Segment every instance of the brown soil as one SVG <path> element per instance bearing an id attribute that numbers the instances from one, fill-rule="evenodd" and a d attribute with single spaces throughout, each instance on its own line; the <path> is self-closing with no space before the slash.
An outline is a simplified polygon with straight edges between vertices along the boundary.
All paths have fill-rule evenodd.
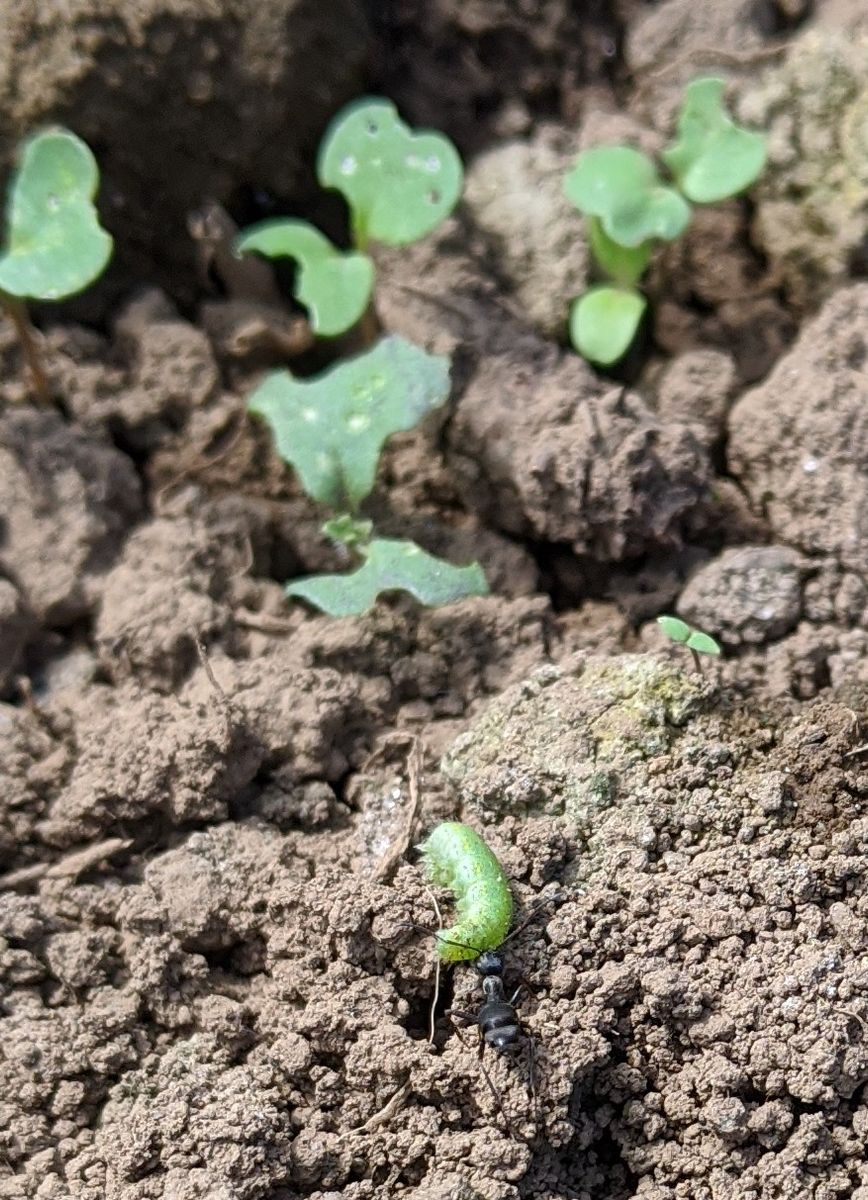
<path id="1" fill-rule="evenodd" d="M 868 1199 L 868 886 L 866 446 L 868 287 L 851 274 L 813 314 L 790 306 L 739 202 L 707 214 L 654 270 L 655 327 L 627 382 L 603 378 L 532 323 L 511 272 L 545 259 L 509 249 L 469 206 L 416 248 L 379 253 L 377 308 L 384 327 L 453 357 L 453 396 L 442 423 L 392 440 L 369 507 L 380 528 L 458 562 L 481 559 L 493 594 L 429 612 L 395 598 L 364 618 L 332 621 L 284 600 L 283 580 L 342 564 L 319 534 L 320 517 L 245 411 L 245 394 L 294 333 L 287 316 L 194 274 L 185 214 L 214 199 L 245 220 L 258 185 L 308 214 L 310 153 L 325 119 L 358 85 L 395 95 L 410 117 L 449 130 L 468 154 L 521 134 L 559 149 L 614 122 L 653 142 L 668 127 L 675 89 L 717 54 L 739 93 L 781 54 L 808 9 L 788 0 L 763 5 L 451 3 L 323 6 L 285 0 L 254 20 L 247 0 L 159 0 L 101 8 L 83 0 L 50 17 L 10 3 L 3 137 L 48 114 L 89 135 L 106 167 L 106 202 L 123 269 L 90 299 L 40 320 L 57 406 L 36 407 L 11 333 L 0 331 L 0 1182 L 3 1200 L 801 1200 Z M 485 832 L 510 877 L 523 926 L 504 953 L 526 1036 L 515 1058 L 477 1057 L 476 1035 L 448 1018 L 482 1002 L 472 966 L 443 972 L 429 1040 L 435 976 L 428 928 L 437 922 L 413 847 L 436 820 L 461 817 Z M 726 655 L 698 675 L 653 621 L 671 611 L 719 635 Z M 817 0 L 817 28 L 856 29 L 860 12 Z M 300 115 L 285 147 L 286 112 Z"/>

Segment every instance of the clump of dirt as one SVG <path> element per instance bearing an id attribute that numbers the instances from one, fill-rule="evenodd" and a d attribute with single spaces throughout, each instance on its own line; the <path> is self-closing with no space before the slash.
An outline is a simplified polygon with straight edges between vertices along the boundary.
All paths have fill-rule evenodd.
<path id="1" fill-rule="evenodd" d="M 868 505 L 863 469 L 866 431 L 863 402 L 866 361 L 865 319 L 868 314 L 868 286 L 860 284 L 837 292 L 805 329 L 795 346 L 776 366 L 766 382 L 742 396 L 731 412 L 728 453 L 731 471 L 746 490 L 755 508 L 762 511 L 779 540 L 811 554 L 835 556 L 845 567 L 864 572 L 866 545 L 863 533 Z"/>
<path id="2" fill-rule="evenodd" d="M 123 532 L 142 514 L 142 500 L 139 479 L 129 459 L 106 441 L 73 428 L 52 413 L 23 409 L 6 411 L 0 418 L 0 507 L 3 513 L 3 534 L 0 546 L 0 568 L 19 588 L 27 608 L 47 627 L 68 626 L 93 611 L 105 573 L 116 555 Z"/>
<path id="3" fill-rule="evenodd" d="M 391 328 L 439 352 L 456 350 L 454 408 L 446 431 L 450 466 L 465 505 L 505 532 L 550 543 L 567 543 L 576 552 L 606 563 L 635 557 L 654 547 L 678 547 L 685 524 L 706 495 L 711 469 L 705 453 L 685 425 L 662 425 L 634 391 L 605 385 L 584 361 L 536 337 L 495 303 L 486 302 L 485 283 L 474 263 L 455 251 L 452 231 L 413 248 L 411 254 L 382 256 L 381 314 Z M 427 292 L 420 295 L 408 279 L 427 278 Z M 438 294 L 449 295 L 449 300 L 438 304 Z"/>
<path id="4" fill-rule="evenodd" d="M 565 197 L 562 182 L 577 152 L 576 146 L 564 145 L 559 131 L 542 129 L 533 140 L 512 140 L 479 155 L 468 171 L 463 199 L 473 222 L 491 238 L 499 272 L 508 282 L 520 318 L 546 335 L 562 340 L 565 334 L 570 302 L 585 290 L 588 282 L 588 253 L 581 216 Z"/>
<path id="5" fill-rule="evenodd" d="M 469 732 L 459 738 L 442 763 L 443 774 L 459 787 L 463 801 L 490 819 L 492 814 L 565 814 L 573 821 L 587 820 L 590 812 L 611 806 L 618 786 L 631 794 L 639 783 L 633 771 L 642 772 L 645 760 L 665 753 L 680 728 L 699 707 L 707 692 L 699 676 L 685 676 L 679 668 L 641 657 L 623 656 L 614 661 L 593 657 L 576 665 L 546 666 L 499 696 Z M 533 729 L 533 742 L 526 746 L 522 738 Z"/>
<path id="6" fill-rule="evenodd" d="M 864 212 L 868 197 L 864 127 L 868 108 L 868 93 L 864 83 L 868 60 L 868 36 L 820 26 L 793 40 L 782 63 L 765 74 L 759 83 L 742 96 L 739 109 L 743 119 L 768 132 L 768 163 L 757 185 L 754 235 L 793 306 L 810 311 L 852 272 L 853 267 L 864 273 Z"/>
<path id="7" fill-rule="evenodd" d="M 712 447 L 723 438 L 728 410 L 735 390 L 736 378 L 735 364 L 729 355 L 712 349 L 701 349 L 680 354 L 662 373 L 658 380 L 650 382 L 656 393 L 653 405 L 663 421 L 687 424 L 701 444 Z"/>
<path id="8" fill-rule="evenodd" d="M 51 331 L 46 350 L 58 391 L 73 416 L 83 427 L 103 429 L 137 457 L 155 450 L 175 432 L 186 426 L 192 414 L 216 398 L 220 383 L 218 368 L 206 335 L 189 322 L 183 321 L 163 293 L 150 289 L 124 306 L 114 323 L 110 352 L 101 339 L 87 338 L 80 329 Z"/>
<path id="9" fill-rule="evenodd" d="M 529 1101 L 523 1059 L 488 1062 L 500 1101 L 487 1090 L 473 1048 L 441 1017 L 433 1047 L 424 1038 L 432 984 L 430 946 L 400 923 L 424 919 L 428 905 L 417 868 L 401 865 L 393 884 L 373 881 L 364 845 L 365 815 L 335 798 L 328 822 L 317 832 L 252 816 L 211 826 L 110 875 L 92 862 L 89 877 L 44 876 L 33 894 L 7 894 L 0 911 L 10 1053 L 2 1064 L 8 1132 L 4 1150 L 25 1195 L 74 1193 L 86 1198 L 229 1195 L 256 1200 L 274 1194 L 346 1197 L 471 1195 L 502 1200 L 582 1191 L 591 1198 L 627 1200 L 640 1176 L 651 1195 L 673 1200 L 698 1171 L 709 1196 L 735 1195 L 746 1177 L 758 1195 L 796 1195 L 803 1151 L 812 1153 L 817 1184 L 862 1178 L 856 1131 L 864 1120 L 859 1090 L 868 1077 L 859 1024 L 868 1018 L 860 918 L 865 832 L 860 814 L 867 779 L 853 756 L 860 732 L 851 712 L 833 703 L 769 723 L 731 715 L 703 686 L 652 660 L 613 658 L 564 669 L 549 685 L 529 684 L 508 693 L 537 705 L 537 720 L 511 722 L 487 751 L 487 716 L 449 755 L 454 765 L 473 753 L 520 768 L 543 797 L 551 784 L 538 730 L 554 721 L 580 745 L 623 747 L 605 758 L 613 786 L 591 806 L 527 819 L 501 809 L 487 835 L 503 860 L 520 901 L 548 900 L 508 950 L 508 971 L 530 981 L 520 1012 L 536 1047 L 537 1108 Z M 473 971 L 459 968 L 449 982 L 456 1007 L 474 1009 L 480 995 Z M 581 680 L 592 675 L 607 686 L 608 704 Z M 211 750 L 228 767 L 237 758 L 230 743 Z M 406 815 L 411 798 L 403 786 L 391 798 Z M 465 795 L 472 820 L 476 784 Z M 434 815 L 424 790 L 423 822 Z"/>
<path id="10" fill-rule="evenodd" d="M 712 629 L 723 645 L 732 646 L 762 642 L 779 638 L 790 631 L 798 622 L 802 609 L 802 574 L 800 558 L 796 552 L 776 545 L 727 550 L 695 573 L 679 596 L 678 613 L 700 629 Z"/>
<path id="11" fill-rule="evenodd" d="M 710 346 L 733 355 L 742 382 L 752 382 L 764 377 L 791 342 L 795 332 L 794 318 L 777 297 L 778 279 L 752 247 L 748 238 L 749 218 L 743 202 L 734 200 L 708 207 L 696 206 L 685 235 L 663 250 L 649 272 L 648 288 L 654 297 L 653 321 L 655 342 L 670 355 Z"/>

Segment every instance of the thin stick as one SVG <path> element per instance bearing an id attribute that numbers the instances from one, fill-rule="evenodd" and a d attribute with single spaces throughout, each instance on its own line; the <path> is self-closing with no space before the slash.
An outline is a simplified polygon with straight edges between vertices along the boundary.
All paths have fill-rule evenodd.
<path id="1" fill-rule="evenodd" d="M 218 681 L 215 676 L 203 643 L 198 634 L 194 634 L 194 640 L 200 662 L 205 672 L 209 682 L 214 692 L 218 695 L 224 706 L 228 705 L 228 698 L 225 691 Z"/>
<path id="2" fill-rule="evenodd" d="M 349 1133 L 368 1132 L 383 1124 L 400 1109 L 409 1094 L 411 1086 L 409 1078 L 405 1083 L 401 1085 L 380 1110 L 362 1124 L 350 1130 Z"/>
<path id="3" fill-rule="evenodd" d="M 383 881 L 387 879 L 410 846 L 420 804 L 420 782 L 422 759 L 421 740 L 415 735 L 409 735 L 410 743 L 406 760 L 409 800 L 408 812 L 401 832 L 380 862 L 374 874 L 375 881 Z M 364 765 L 366 769 L 380 756 L 391 738 L 387 738 L 369 758 Z"/>
<path id="4" fill-rule="evenodd" d="M 0 300 L 15 328 L 27 364 L 34 390 L 38 399 L 48 406 L 53 402 L 52 390 L 36 342 L 35 332 L 29 318 L 27 308 L 23 301 L 4 292 L 0 292 Z"/>
<path id="5" fill-rule="evenodd" d="M 435 988 L 429 1016 L 429 1045 L 434 1043 L 436 1007 L 439 999 L 441 964 L 439 953 L 436 948 L 439 940 L 435 938 Z M 438 925 L 438 932 L 443 929 L 442 915 L 435 895 L 426 884 L 425 889 L 430 898 L 436 914 Z"/>
<path id="6" fill-rule="evenodd" d="M 204 645 L 198 633 L 194 632 L 193 635 L 196 648 L 199 658 L 213 693 L 216 705 L 222 715 L 228 735 L 232 736 L 238 722 L 237 713 L 229 696 L 216 678 Z"/>

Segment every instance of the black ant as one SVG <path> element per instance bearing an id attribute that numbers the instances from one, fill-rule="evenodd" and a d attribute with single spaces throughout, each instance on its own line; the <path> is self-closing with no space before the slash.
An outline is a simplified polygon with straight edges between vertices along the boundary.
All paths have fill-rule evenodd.
<path id="1" fill-rule="evenodd" d="M 447 1012 L 457 1029 L 459 1020 L 465 1026 L 476 1025 L 479 1031 L 478 1053 L 480 1069 L 511 1136 L 515 1134 L 503 1108 L 502 1097 L 485 1065 L 484 1058 L 486 1046 L 498 1054 L 515 1060 L 517 1051 L 525 1048 L 527 1059 L 528 1089 L 535 1106 L 537 1101 L 535 1043 L 522 1025 L 516 1006 L 522 987 L 517 987 L 508 1000 L 504 984 L 505 961 L 501 949 L 527 926 L 542 908 L 553 902 L 557 904 L 565 898 L 561 891 L 551 896 L 538 900 L 518 926 L 512 930 L 496 950 L 484 950 L 456 940 L 443 938 L 440 931 L 412 922 L 400 922 L 401 926 L 434 936 L 440 941 L 472 951 L 475 955 L 472 964 L 481 977 L 483 999 L 476 1013 L 457 1010 Z M 433 1040 L 433 1025 L 437 994 L 436 989 L 432 1010 L 431 1040 Z"/>
<path id="2" fill-rule="evenodd" d="M 472 950 L 477 954 L 472 964 L 480 975 L 484 999 L 475 1013 L 452 1009 L 449 1015 L 468 1025 L 476 1025 L 479 1031 L 479 1065 L 488 1086 L 511 1135 L 513 1131 L 503 1107 L 502 1098 L 485 1065 L 484 1054 L 487 1047 L 501 1055 L 515 1060 L 517 1050 L 525 1047 L 527 1056 L 528 1089 L 535 1106 L 537 1101 L 536 1084 L 536 1053 L 533 1039 L 522 1026 L 516 1005 L 521 990 L 521 984 L 508 999 L 503 980 L 505 966 L 504 957 L 500 950 L 482 950 L 450 939 L 449 943 Z M 501 944 L 501 947 L 521 932 L 536 915 L 537 911 L 553 898 L 549 898 L 534 906 L 532 910 Z M 559 893 L 554 900 L 562 898 Z"/>
<path id="3" fill-rule="evenodd" d="M 484 1055 L 486 1046 L 505 1057 L 514 1058 L 516 1050 L 524 1045 L 527 1049 L 528 1061 L 528 1086 L 532 1099 L 536 1101 L 534 1041 L 523 1028 L 515 1006 L 521 990 L 520 985 L 507 1000 L 503 979 L 504 969 L 504 958 L 498 951 L 489 950 L 479 953 L 473 964 L 481 977 L 484 1000 L 475 1014 L 453 1009 L 450 1015 L 468 1024 L 475 1024 L 479 1031 L 479 1066 L 511 1134 L 511 1126 L 503 1108 L 502 1098 L 485 1066 Z"/>
<path id="4" fill-rule="evenodd" d="M 515 1005 L 521 989 L 517 988 L 511 998 L 507 1001 L 503 981 L 504 963 L 503 956 L 496 951 L 488 950 L 479 953 L 473 964 L 482 977 L 482 986 L 485 999 L 476 1014 L 452 1010 L 452 1015 L 479 1027 L 481 1046 L 487 1045 L 500 1053 L 507 1053 L 519 1042 L 523 1032 Z"/>

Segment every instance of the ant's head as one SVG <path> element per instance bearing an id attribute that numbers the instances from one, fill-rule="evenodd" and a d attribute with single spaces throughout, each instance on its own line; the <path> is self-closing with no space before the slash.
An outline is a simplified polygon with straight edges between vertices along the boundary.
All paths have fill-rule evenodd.
<path id="1" fill-rule="evenodd" d="M 481 953 L 475 961 L 475 966 L 478 971 L 483 977 L 494 976 L 501 976 L 503 973 L 503 959 L 501 955 L 494 951 L 489 950 Z"/>

